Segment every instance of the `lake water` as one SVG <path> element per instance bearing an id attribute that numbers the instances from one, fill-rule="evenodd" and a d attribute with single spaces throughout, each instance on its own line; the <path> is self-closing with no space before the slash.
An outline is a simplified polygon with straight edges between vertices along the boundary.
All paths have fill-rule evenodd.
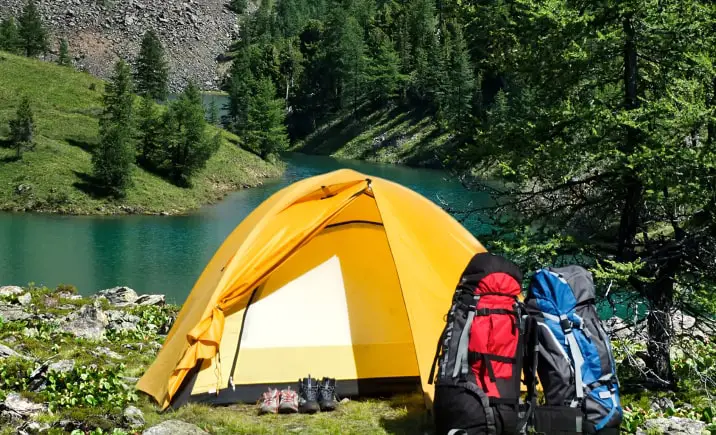
<path id="1" fill-rule="evenodd" d="M 297 180 L 341 168 L 351 168 L 366 174 L 396 181 L 439 203 L 441 198 L 455 208 L 484 203 L 489 199 L 483 193 L 467 191 L 446 173 L 438 170 L 418 169 L 296 154 L 287 156 L 288 168 L 283 177 L 266 183 L 262 187 L 248 189 L 232 194 L 219 203 L 182 216 L 123 216 L 95 217 L 0 213 L 0 285 L 25 285 L 31 282 L 52 287 L 62 283 L 76 285 L 81 294 L 87 295 L 108 287 L 124 285 L 134 288 L 138 293 L 164 293 L 173 303 L 182 303 L 206 264 L 227 235 L 258 205 L 279 189 Z M 475 216 L 463 224 L 477 236 L 489 229 Z"/>

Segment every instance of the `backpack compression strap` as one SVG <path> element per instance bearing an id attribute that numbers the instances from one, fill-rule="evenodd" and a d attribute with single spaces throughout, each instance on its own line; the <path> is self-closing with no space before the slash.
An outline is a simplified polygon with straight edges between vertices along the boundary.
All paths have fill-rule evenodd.
<path id="1" fill-rule="evenodd" d="M 576 392 L 576 399 L 570 405 L 570 407 L 578 407 L 584 396 L 584 392 L 582 376 L 582 368 L 584 361 L 582 354 L 572 330 L 572 323 L 568 317 L 563 314 L 558 317 L 547 313 L 542 313 L 545 318 L 559 322 L 565 337 L 574 365 L 575 386 Z"/>
<path id="2" fill-rule="evenodd" d="M 469 306 L 467 319 L 459 340 L 457 354 L 452 376 L 455 379 L 460 374 L 461 379 L 465 379 L 469 370 L 469 354 L 468 350 L 470 330 L 475 316 L 476 307 L 480 298 L 480 295 L 473 295 L 473 301 Z"/>

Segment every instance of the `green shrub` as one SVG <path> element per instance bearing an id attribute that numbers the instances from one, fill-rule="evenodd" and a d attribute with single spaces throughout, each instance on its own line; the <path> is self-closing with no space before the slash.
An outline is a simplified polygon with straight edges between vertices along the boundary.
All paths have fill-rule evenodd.
<path id="1" fill-rule="evenodd" d="M 28 385 L 29 376 L 35 368 L 32 362 L 22 358 L 16 357 L 10 357 L 0 360 L 0 399 L 4 399 L 8 391 L 14 391 L 18 392 L 26 390 Z"/>
<path id="2" fill-rule="evenodd" d="M 109 406 L 121 408 L 137 400 L 137 396 L 133 389 L 124 384 L 121 378 L 121 374 L 124 369 L 124 365 L 114 366 L 103 368 L 94 365 L 88 366 L 75 367 L 70 371 L 62 373 L 54 372 L 49 372 L 47 376 L 47 387 L 45 392 L 51 411 L 64 408 L 75 407 L 86 407 Z"/>

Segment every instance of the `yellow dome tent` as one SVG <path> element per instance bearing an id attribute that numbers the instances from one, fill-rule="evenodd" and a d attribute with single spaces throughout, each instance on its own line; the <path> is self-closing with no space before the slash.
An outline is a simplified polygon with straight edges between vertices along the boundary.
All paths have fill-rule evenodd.
<path id="1" fill-rule="evenodd" d="M 344 396 L 414 391 L 421 386 L 429 403 L 433 390 L 427 382 L 436 347 L 454 289 L 466 264 L 475 253 L 486 250 L 468 231 L 442 209 L 418 193 L 396 183 L 344 169 L 298 181 L 272 195 L 241 222 L 220 247 L 197 280 L 155 360 L 136 386 L 154 398 L 163 409 L 190 401 L 220 404 L 256 401 L 268 386 L 284 388 L 311 374 L 314 378 L 328 377 L 337 378 L 337 394 Z"/>

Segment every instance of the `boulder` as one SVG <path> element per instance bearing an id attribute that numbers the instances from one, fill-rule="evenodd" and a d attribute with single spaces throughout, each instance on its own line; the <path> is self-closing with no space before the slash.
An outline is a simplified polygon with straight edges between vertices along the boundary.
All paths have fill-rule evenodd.
<path id="1" fill-rule="evenodd" d="M 7 419 L 14 420 L 25 419 L 47 411 L 47 405 L 35 403 L 29 400 L 24 398 L 17 393 L 11 393 L 6 398 L 4 402 L 0 406 L 0 414 Z"/>
<path id="2" fill-rule="evenodd" d="M 111 305 L 120 307 L 132 305 L 138 298 L 137 293 L 132 289 L 125 286 L 121 286 L 99 291 L 95 297 L 103 297 L 107 299 Z"/>
<path id="3" fill-rule="evenodd" d="M 116 310 L 111 310 L 106 312 L 108 320 L 108 328 L 116 331 L 131 330 L 136 330 L 139 323 L 141 319 L 137 316 L 129 314 L 125 312 Z"/>
<path id="4" fill-rule="evenodd" d="M 673 400 L 667 397 L 658 397 L 653 399 L 652 399 L 650 408 L 654 412 L 665 411 L 669 409 L 673 409 L 675 405 L 674 404 Z"/>
<path id="5" fill-rule="evenodd" d="M 124 410 L 123 414 L 123 418 L 124 424 L 128 427 L 132 429 L 137 429 L 143 427 L 145 423 L 144 417 L 142 411 L 137 408 L 133 406 L 129 406 Z"/>
<path id="6" fill-rule="evenodd" d="M 207 432 L 192 424 L 177 420 L 168 420 L 151 427 L 142 432 L 143 435 L 198 435 L 207 434 Z"/>
<path id="7" fill-rule="evenodd" d="M 0 344 L 0 359 L 11 357 L 18 357 L 27 359 L 28 358 L 24 356 L 15 351 L 7 346 Z"/>
<path id="8" fill-rule="evenodd" d="M 104 312 L 96 306 L 87 304 L 83 306 L 80 310 L 71 313 L 66 317 L 65 322 L 61 324 L 59 329 L 64 332 L 69 333 L 79 338 L 84 338 L 92 340 L 98 340 L 104 337 L 105 329 L 108 324 L 108 319 Z"/>
<path id="9" fill-rule="evenodd" d="M 24 291 L 21 287 L 17 286 L 4 286 L 0 287 L 0 297 L 6 297 L 10 296 L 19 295 L 23 293 Z"/>
<path id="10" fill-rule="evenodd" d="M 151 305 L 155 305 L 160 306 L 165 304 L 166 300 L 165 295 L 155 294 L 149 294 L 145 295 L 141 295 L 135 302 L 135 304 L 145 306 Z"/>
<path id="11" fill-rule="evenodd" d="M 70 371 L 74 368 L 75 362 L 74 360 L 61 360 L 53 363 L 47 361 L 34 370 L 29 377 L 30 379 L 28 385 L 29 390 L 35 392 L 42 391 L 46 388 L 47 380 L 47 372 L 52 371 L 58 373 L 65 373 Z"/>
<path id="12" fill-rule="evenodd" d="M 655 433 L 654 432 L 666 435 L 696 435 L 709 434 L 705 429 L 707 425 L 703 422 L 686 418 L 676 417 L 671 417 L 667 418 L 659 418 L 646 421 L 644 427 L 647 430 L 639 430 L 636 434 L 645 434 L 649 432 Z"/>
<path id="13" fill-rule="evenodd" d="M 32 297 L 31 297 L 30 293 L 25 293 L 25 294 L 18 296 L 18 303 L 23 306 L 27 306 L 31 304 Z"/>
<path id="14" fill-rule="evenodd" d="M 17 431 L 18 435 L 35 435 L 48 433 L 52 427 L 48 424 L 39 422 L 31 421 L 22 425 Z"/>
<path id="15" fill-rule="evenodd" d="M 0 319 L 5 322 L 18 321 L 29 319 L 32 315 L 23 310 L 21 307 L 11 306 L 0 306 Z"/>

